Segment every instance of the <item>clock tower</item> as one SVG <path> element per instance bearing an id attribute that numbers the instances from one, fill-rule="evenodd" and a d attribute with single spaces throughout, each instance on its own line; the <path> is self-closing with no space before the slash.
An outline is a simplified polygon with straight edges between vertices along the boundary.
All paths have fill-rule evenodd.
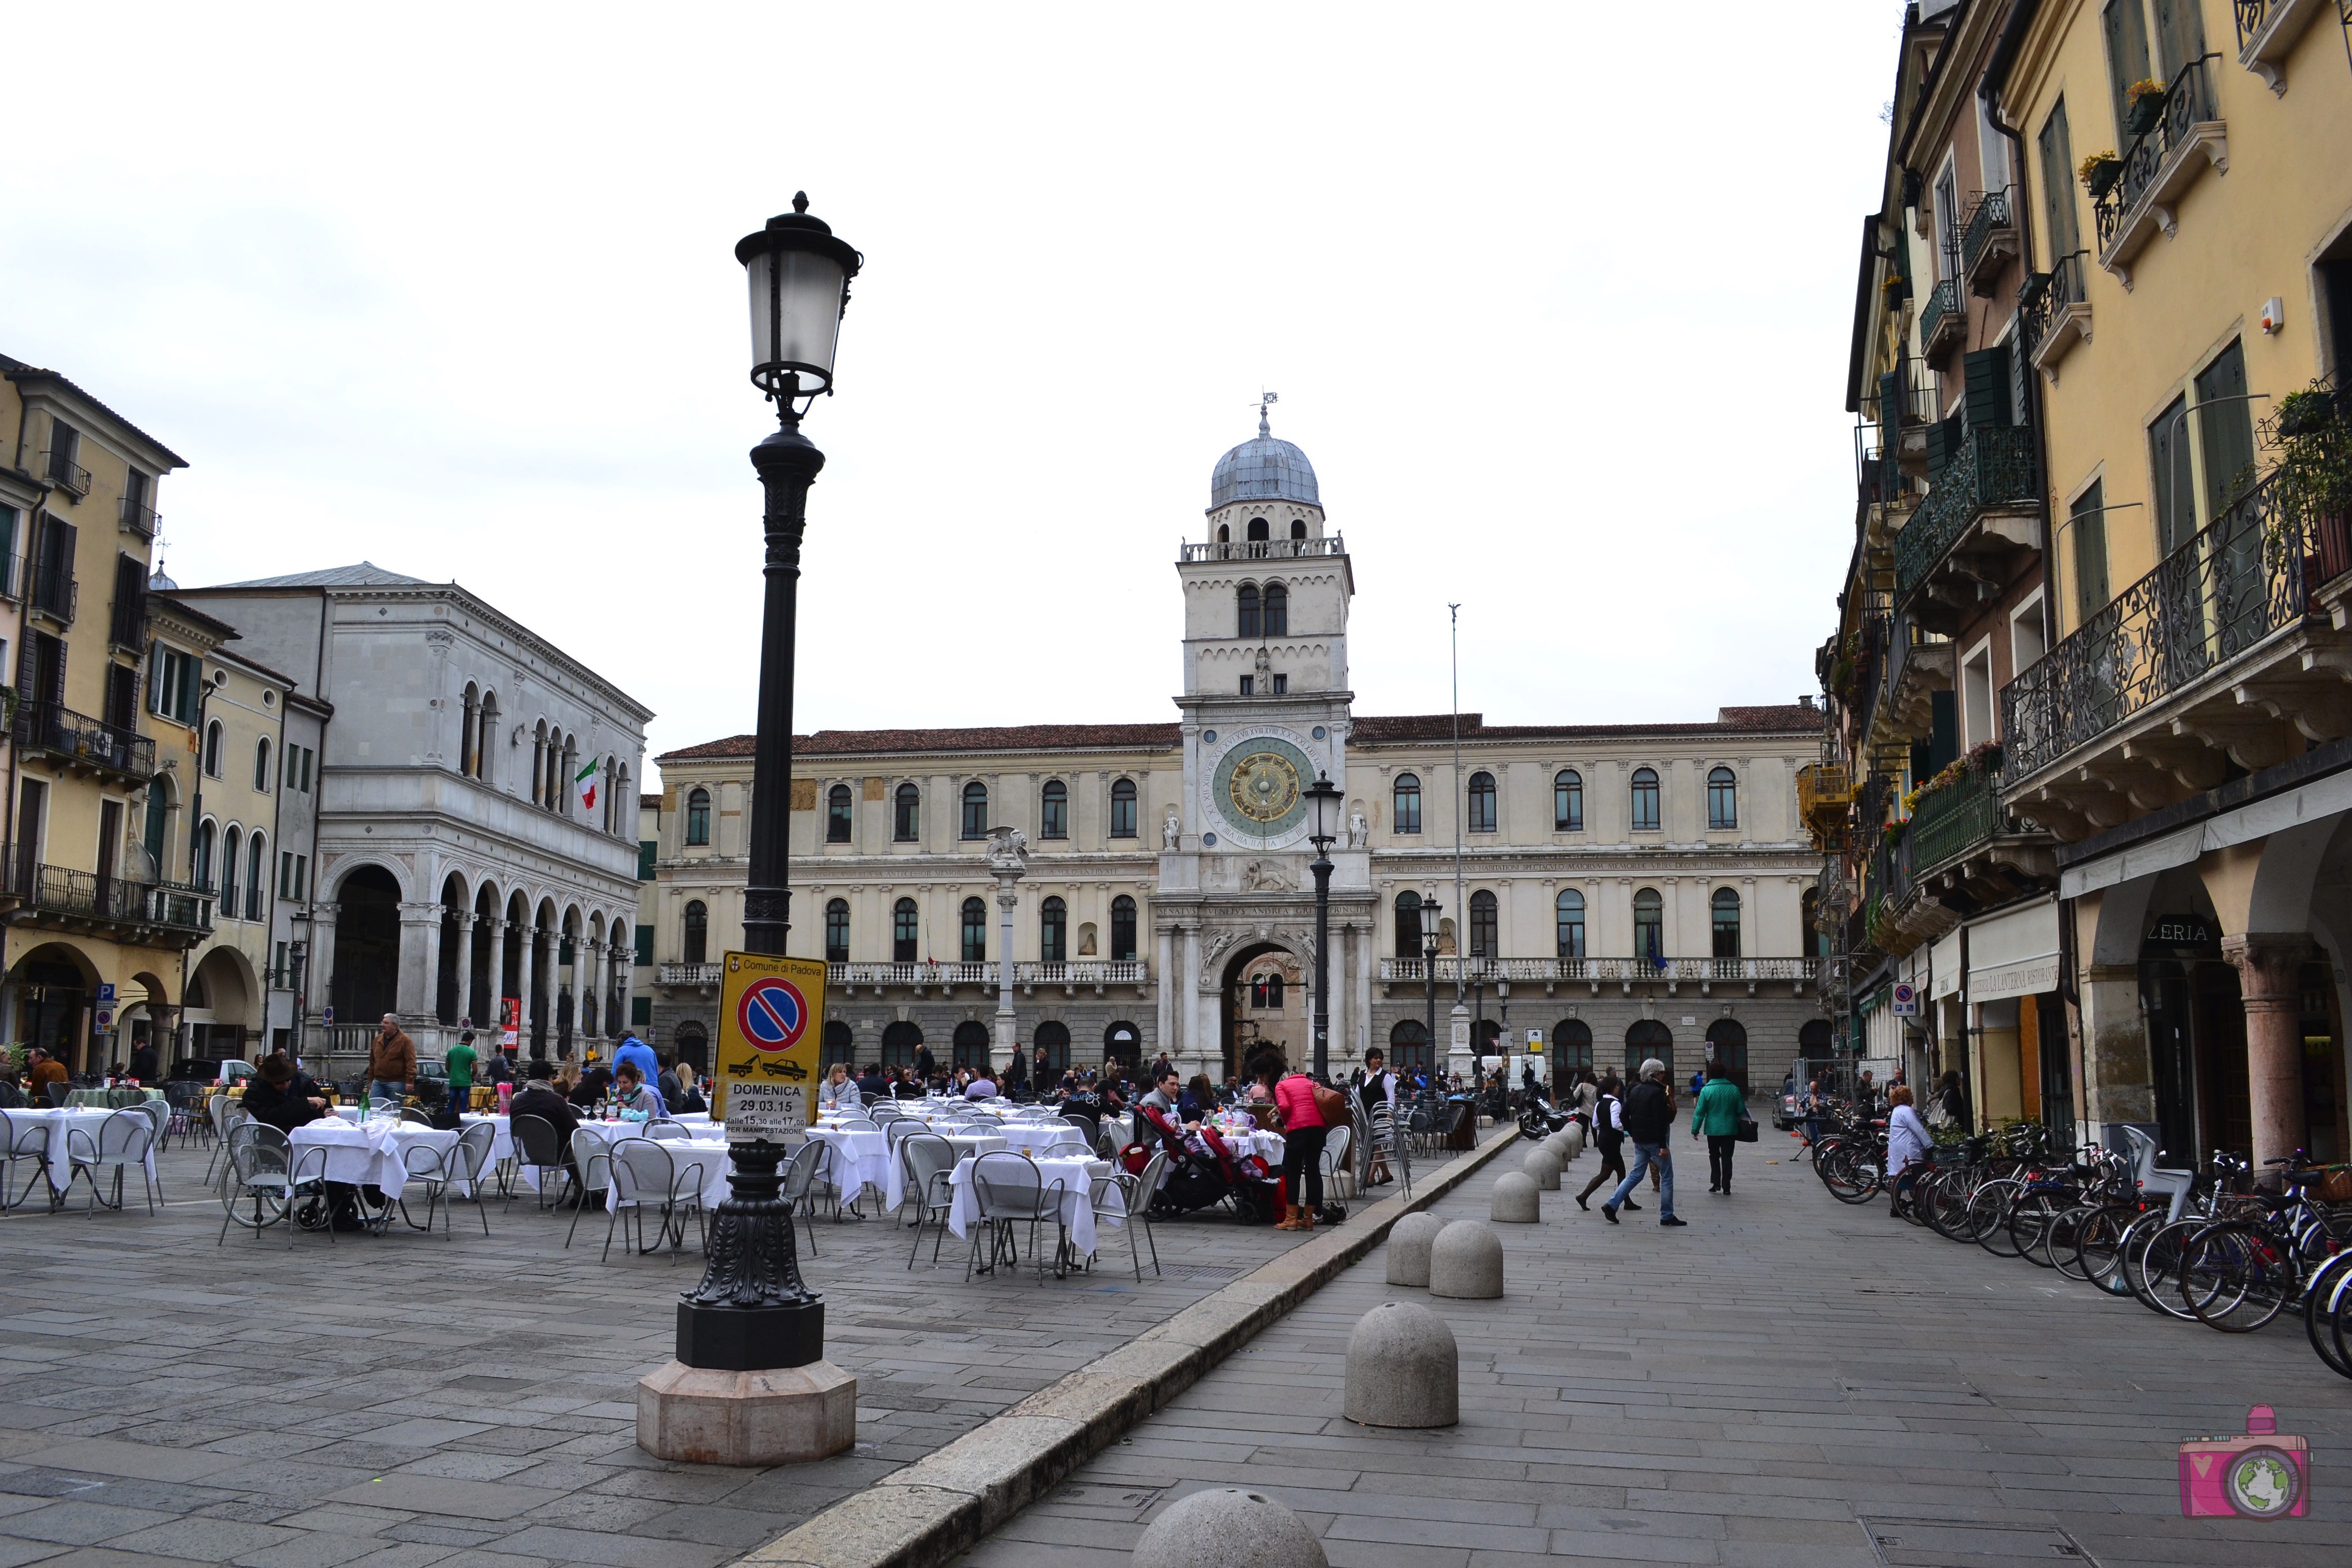
<path id="1" fill-rule="evenodd" d="M 1346 629 L 1354 584 L 1343 538 L 1328 531 L 1316 473 L 1300 447 L 1274 437 L 1263 404 L 1256 437 L 1230 449 L 1214 466 L 1203 540 L 1183 544 L 1177 566 L 1186 608 L 1181 695 L 1184 791 L 1181 810 L 1163 823 L 1158 919 L 1168 940 L 1161 1034 L 1192 1070 L 1247 1071 L 1279 1056 L 1293 1066 L 1305 1063 L 1306 976 L 1311 973 L 1314 910 L 1309 784 L 1326 773 L 1343 794 L 1333 848 L 1331 1051 L 1336 1064 L 1360 1056 L 1369 1005 L 1368 963 L 1371 909 L 1361 802 L 1348 795 L 1345 741 L 1350 725 Z M 1251 1005 L 1270 995 L 1297 998 L 1277 1009 Z"/>

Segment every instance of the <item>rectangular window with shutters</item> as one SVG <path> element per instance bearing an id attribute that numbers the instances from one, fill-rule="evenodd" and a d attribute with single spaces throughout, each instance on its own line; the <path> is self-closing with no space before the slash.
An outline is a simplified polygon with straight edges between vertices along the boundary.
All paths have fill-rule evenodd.
<path id="1" fill-rule="evenodd" d="M 631 1001 L 631 1023 L 633 1027 L 644 1028 L 651 1026 L 651 996 L 632 996 Z"/>
<path id="2" fill-rule="evenodd" d="M 154 714 L 193 726 L 197 709 L 196 660 L 190 655 L 158 643 L 154 645 L 150 663 L 149 691 L 150 709 Z"/>
<path id="3" fill-rule="evenodd" d="M 145 605 L 147 572 L 145 564 L 134 556 L 119 554 L 110 619 L 110 641 L 117 647 L 135 649 L 144 645 L 146 609 Z"/>
<path id="4" fill-rule="evenodd" d="M 277 896 L 282 899 L 290 899 L 294 896 L 293 889 L 292 852 L 280 850 L 277 888 Z"/>
<path id="5" fill-rule="evenodd" d="M 27 596 L 35 608 L 68 624 L 75 617 L 76 583 L 73 574 L 78 538 L 74 526 L 47 513 L 41 514 Z"/>
<path id="6" fill-rule="evenodd" d="M 2036 138 L 2044 208 L 2044 227 L 2051 269 L 2057 269 L 2059 262 L 2080 248 L 2076 181 L 2065 103 L 2063 97 L 2056 101 Z"/>
<path id="7" fill-rule="evenodd" d="M 23 569 L 18 557 L 18 525 L 22 514 L 15 508 L 0 504 L 0 595 L 14 599 L 23 592 Z"/>
<path id="8" fill-rule="evenodd" d="M 137 723 L 137 693 L 139 679 L 137 670 L 119 664 L 109 663 L 107 676 L 108 681 L 104 719 L 109 725 L 127 733 L 134 731 Z"/>
<path id="9" fill-rule="evenodd" d="M 2126 149 L 2133 138 L 2127 123 L 2127 92 L 2132 84 L 2153 76 L 2144 0 L 2108 0 L 2102 16 L 2116 133 L 2115 146 Z"/>
<path id="10" fill-rule="evenodd" d="M 2159 68 L 2168 81 L 2205 53 L 2205 36 L 2200 0 L 2153 0 L 2160 57 Z"/>
<path id="11" fill-rule="evenodd" d="M 2005 426 L 2015 422 L 2011 405 L 2012 391 L 2009 349 L 2003 344 L 1967 353 L 1964 359 L 1965 389 L 1964 413 L 1969 429 Z"/>
<path id="12" fill-rule="evenodd" d="M 2195 487 L 2188 429 L 2189 413 L 2186 398 L 2176 399 L 2148 428 L 2158 554 L 2167 557 L 2197 532 Z"/>
<path id="13" fill-rule="evenodd" d="M 640 844 L 637 868 L 637 879 L 641 881 L 650 881 L 655 879 L 655 868 L 658 851 L 658 840 L 642 840 Z"/>
<path id="14" fill-rule="evenodd" d="M 2252 425 L 2242 341 L 2234 341 L 2195 379 L 2196 417 L 2204 476 L 2205 519 L 2210 524 L 2252 483 L 2254 455 Z"/>
<path id="15" fill-rule="evenodd" d="M 634 963 L 638 966 L 650 966 L 653 963 L 653 945 L 654 927 L 649 923 L 642 923 L 634 927 Z"/>
<path id="16" fill-rule="evenodd" d="M 2103 483 L 2095 479 L 2070 507 L 2069 518 L 2074 579 L 2076 623 L 2077 626 L 2103 610 L 2110 600 Z"/>

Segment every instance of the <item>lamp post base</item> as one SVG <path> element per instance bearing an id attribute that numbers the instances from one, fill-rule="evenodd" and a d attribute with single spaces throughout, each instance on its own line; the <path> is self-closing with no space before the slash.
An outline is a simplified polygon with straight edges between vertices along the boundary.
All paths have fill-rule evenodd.
<path id="1" fill-rule="evenodd" d="M 676 1360 L 639 1381 L 636 1393 L 638 1447 L 659 1459 L 737 1467 L 761 1467 L 820 1459 L 849 1449 L 856 1441 L 856 1378 L 840 1368 L 822 1360 L 796 1367 L 746 1371 L 690 1367 Z"/>
<path id="2" fill-rule="evenodd" d="M 823 1360 L 824 1308 L 821 1301 L 767 1307 L 702 1306 L 683 1300 L 678 1304 L 675 1341 L 677 1363 L 694 1369 L 735 1372 L 795 1368 Z"/>

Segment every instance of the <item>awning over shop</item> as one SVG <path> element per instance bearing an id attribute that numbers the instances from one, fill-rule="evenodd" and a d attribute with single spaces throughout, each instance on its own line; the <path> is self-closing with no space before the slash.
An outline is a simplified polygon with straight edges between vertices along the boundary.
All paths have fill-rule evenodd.
<path id="1" fill-rule="evenodd" d="M 2039 994 L 2055 989 L 2058 981 L 2059 946 L 2058 906 L 2054 899 L 2047 899 L 1974 922 L 1967 926 L 1969 948 L 1968 998 L 1971 1005 Z"/>

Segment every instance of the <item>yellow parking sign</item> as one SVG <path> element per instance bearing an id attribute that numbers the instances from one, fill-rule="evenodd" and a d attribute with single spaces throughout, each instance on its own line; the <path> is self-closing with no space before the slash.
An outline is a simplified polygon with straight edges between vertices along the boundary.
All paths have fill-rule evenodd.
<path id="1" fill-rule="evenodd" d="M 724 956 L 718 1047 L 719 1084 L 713 1113 L 725 1124 L 730 1140 L 777 1139 L 814 1122 L 826 970 L 823 961 L 728 952 Z"/>

